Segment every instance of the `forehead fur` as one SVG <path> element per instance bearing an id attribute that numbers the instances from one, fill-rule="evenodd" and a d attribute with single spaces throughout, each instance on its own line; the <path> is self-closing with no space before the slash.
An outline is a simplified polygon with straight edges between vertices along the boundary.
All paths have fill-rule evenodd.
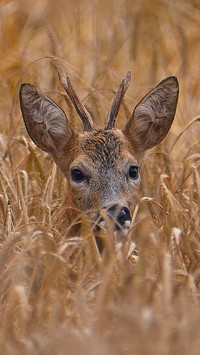
<path id="1" fill-rule="evenodd" d="M 102 130 L 97 130 L 99 131 L 94 131 L 90 133 L 84 134 L 80 136 L 80 146 L 82 151 L 94 162 L 100 162 L 105 163 L 114 164 L 118 158 L 120 158 L 125 147 L 125 144 L 123 136 L 121 132 L 117 130 L 110 130 L 106 131 Z"/>
<path id="2" fill-rule="evenodd" d="M 85 132 L 78 135 L 74 135 L 68 143 L 62 153 L 57 163 L 66 176 L 69 165 L 77 159 L 81 162 L 83 160 L 89 164 L 92 163 L 93 167 L 97 168 L 101 166 L 105 168 L 111 168 L 116 167 L 117 169 L 119 163 L 130 159 L 136 162 L 134 163 L 139 163 L 142 157 L 138 151 L 131 143 L 126 136 L 121 130 L 117 129 L 110 130 L 94 130 L 90 132 Z"/>

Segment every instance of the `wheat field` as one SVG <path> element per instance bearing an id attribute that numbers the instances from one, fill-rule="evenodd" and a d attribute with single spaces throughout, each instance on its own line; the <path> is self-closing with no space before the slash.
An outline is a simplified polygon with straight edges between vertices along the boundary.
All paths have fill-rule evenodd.
<path id="1" fill-rule="evenodd" d="M 192 355 L 200 353 L 200 111 L 200 2 L 195 0 L 167 0 L 101 0 L 1 0 L 0 7 L 0 250 L 0 354 L 37 354 L 46 355 L 65 354 L 126 355 L 133 354 Z M 146 154 L 142 168 L 142 183 L 129 240 L 137 244 L 137 252 L 130 256 L 127 251 L 119 252 L 108 242 L 108 252 L 100 256 L 95 252 L 91 227 L 85 218 L 80 238 L 60 232 L 58 215 L 62 209 L 66 187 L 64 178 L 50 157 L 35 146 L 30 140 L 25 130 L 19 106 L 19 87 L 22 82 L 29 82 L 36 85 L 53 99 L 64 109 L 77 131 L 83 130 L 81 124 L 58 80 L 56 67 L 60 67 L 71 77 L 79 95 L 97 123 L 103 125 L 113 97 L 123 76 L 130 69 L 132 73 L 132 81 L 119 113 L 117 127 L 123 127 L 137 102 L 155 85 L 167 76 L 174 75 L 179 79 L 180 93 L 175 120 L 166 139 L 158 146 Z M 110 240 L 110 234 L 104 236 Z"/>

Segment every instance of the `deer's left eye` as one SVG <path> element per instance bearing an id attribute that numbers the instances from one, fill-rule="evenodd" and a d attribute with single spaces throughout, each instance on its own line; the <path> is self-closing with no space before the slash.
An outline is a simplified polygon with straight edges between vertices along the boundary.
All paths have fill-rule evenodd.
<path id="1" fill-rule="evenodd" d="M 84 176 L 82 172 L 77 168 L 75 168 L 71 170 L 71 177 L 74 182 L 78 182 L 78 183 L 83 181 L 85 177 Z"/>
<path id="2" fill-rule="evenodd" d="M 129 177 L 134 180 L 138 179 L 139 175 L 139 167 L 135 165 L 132 165 L 129 169 Z"/>

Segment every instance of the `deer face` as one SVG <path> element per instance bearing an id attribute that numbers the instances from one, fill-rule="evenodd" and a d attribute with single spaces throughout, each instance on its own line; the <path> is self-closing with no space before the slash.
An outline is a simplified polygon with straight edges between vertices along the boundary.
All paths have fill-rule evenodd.
<path id="1" fill-rule="evenodd" d="M 93 129 L 93 123 L 89 114 L 76 95 L 69 79 L 65 80 L 64 76 L 60 74 L 61 81 L 83 122 L 84 126 L 84 133 L 76 134 L 72 129 L 69 121 L 64 113 L 56 104 L 30 84 L 22 84 L 20 92 L 20 103 L 25 125 L 30 136 L 36 145 L 51 155 L 67 179 L 67 189 L 68 203 L 72 207 L 89 214 L 91 220 L 96 221 L 100 224 L 104 224 L 105 210 L 115 229 L 120 230 L 127 230 L 131 223 L 131 217 L 136 201 L 136 196 L 140 183 L 140 164 L 145 150 L 149 149 L 162 141 L 171 126 L 175 113 L 178 97 L 178 83 L 175 77 L 170 77 L 164 80 L 146 95 L 135 108 L 131 117 L 123 130 L 114 129 L 114 121 L 117 115 L 120 103 L 127 88 L 130 77 L 130 72 L 123 80 L 113 102 L 105 129 L 101 130 Z"/>
<path id="2" fill-rule="evenodd" d="M 131 221 L 131 212 L 134 206 L 133 201 L 137 200 L 134 197 L 139 187 L 140 181 L 139 167 L 140 163 L 140 154 L 134 152 L 129 142 L 121 130 L 107 130 L 107 131 L 100 130 L 81 134 L 76 139 L 76 150 L 72 160 L 66 168 L 65 163 L 65 152 L 63 155 L 63 166 L 60 166 L 67 179 L 68 185 L 68 192 L 72 199 L 72 205 L 83 211 L 90 211 L 90 217 L 93 221 L 99 218 L 99 211 L 107 209 L 112 216 L 118 218 L 118 225 L 129 226 Z"/>

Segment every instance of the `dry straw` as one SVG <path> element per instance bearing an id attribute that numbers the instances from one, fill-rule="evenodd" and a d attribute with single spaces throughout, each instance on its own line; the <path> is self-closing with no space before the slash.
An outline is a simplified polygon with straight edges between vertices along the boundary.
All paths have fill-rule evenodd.
<path id="1" fill-rule="evenodd" d="M 33 2 L 25 0 L 16 1 L 2 0 L 0 7 L 0 64 L 0 219 L 0 354 L 94 354 L 98 355 L 161 354 L 199 354 L 200 344 L 199 330 L 200 326 L 200 168 L 199 140 L 200 90 L 199 41 L 200 7 L 198 1 L 132 1 L 40 0 Z M 180 84 L 180 98 L 175 121 L 168 136 L 160 146 L 148 153 L 142 168 L 142 185 L 133 224 L 126 244 L 119 249 L 114 246 L 109 230 L 104 231 L 106 251 L 102 257 L 95 246 L 92 230 L 84 214 L 81 237 L 67 235 L 67 230 L 62 235 L 59 230 L 63 216 L 59 212 L 70 206 L 63 206 L 65 181 L 48 156 L 40 151 L 28 140 L 19 111 L 18 93 L 20 82 L 30 82 L 37 85 L 64 108 L 73 125 L 79 130 L 79 122 L 71 104 L 59 84 L 55 63 L 71 77 L 81 100 L 99 125 L 105 126 L 108 111 L 118 84 L 126 71 L 131 69 L 133 78 L 128 92 L 120 109 L 117 125 L 122 127 L 134 106 L 147 91 L 166 76 L 173 75 L 178 77 Z M 130 257 L 129 248 L 135 253 Z"/>

